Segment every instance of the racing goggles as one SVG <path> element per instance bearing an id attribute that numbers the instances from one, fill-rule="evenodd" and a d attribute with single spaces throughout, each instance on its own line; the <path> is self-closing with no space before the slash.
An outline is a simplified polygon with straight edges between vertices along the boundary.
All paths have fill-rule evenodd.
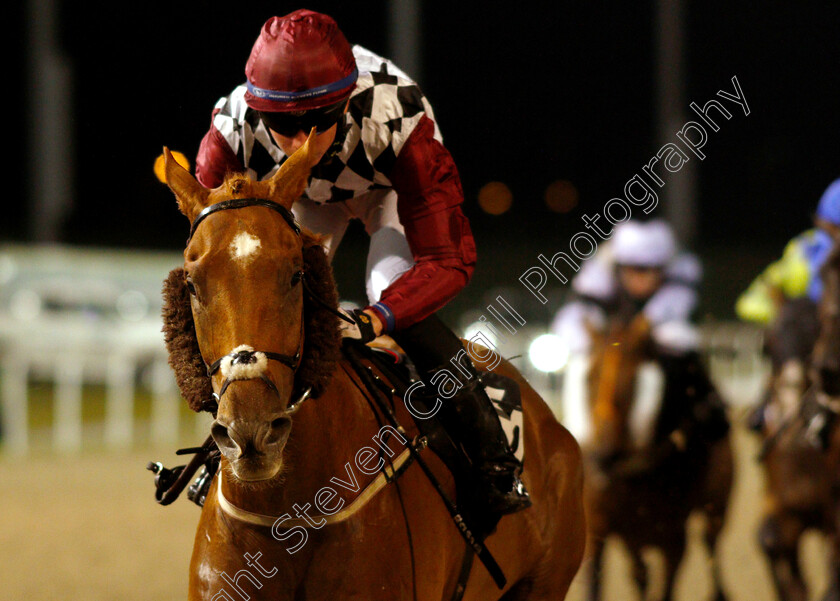
<path id="1" fill-rule="evenodd" d="M 336 103 L 323 108 L 294 112 L 271 112 L 259 111 L 260 117 L 266 127 L 284 137 L 292 137 L 301 131 L 308 133 L 314 126 L 319 134 L 326 131 L 340 120 L 348 101 L 344 99 Z"/>

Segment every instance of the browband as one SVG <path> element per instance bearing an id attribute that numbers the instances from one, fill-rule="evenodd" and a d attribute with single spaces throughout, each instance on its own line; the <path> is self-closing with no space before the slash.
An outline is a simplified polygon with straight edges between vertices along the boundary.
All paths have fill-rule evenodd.
<path id="1" fill-rule="evenodd" d="M 188 245 L 199 224 L 210 215 L 219 211 L 257 206 L 266 207 L 280 214 L 297 235 L 300 235 L 300 228 L 291 212 L 283 206 L 275 202 L 266 199 L 254 198 L 237 198 L 216 203 L 205 208 L 200 212 L 192 223 L 187 243 Z"/>

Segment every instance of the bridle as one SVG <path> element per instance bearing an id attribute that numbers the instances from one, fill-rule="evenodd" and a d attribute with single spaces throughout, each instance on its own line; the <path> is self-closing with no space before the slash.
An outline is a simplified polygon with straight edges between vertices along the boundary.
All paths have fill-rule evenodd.
<path id="1" fill-rule="evenodd" d="M 241 377 L 231 374 L 231 370 L 243 369 L 250 365 L 266 364 L 269 359 L 278 362 L 290 368 L 296 374 L 300 366 L 304 341 L 303 319 L 301 319 L 301 329 L 297 351 L 293 356 L 274 352 L 255 350 L 251 347 L 243 345 L 210 363 L 204 360 L 208 375 L 211 379 L 221 369 L 225 379 L 219 392 L 213 392 L 213 399 L 217 405 L 222 396 L 233 381 L 259 378 L 264 381 L 273 392 L 279 396 L 279 392 L 275 384 L 266 374 L 264 369 L 255 370 L 256 374 L 248 377 Z M 269 200 L 257 198 L 238 198 L 219 202 L 204 208 L 192 222 L 187 244 L 189 244 L 199 225 L 209 216 L 218 212 L 253 207 L 264 207 L 272 210 L 279 214 L 299 238 L 301 234 L 301 229 L 291 212 L 283 206 Z M 289 403 L 285 411 L 286 415 L 292 415 L 311 394 L 311 386 L 303 390 L 296 400 Z M 294 275 L 296 281 L 304 282 L 305 271 L 301 270 Z"/>
<path id="2" fill-rule="evenodd" d="M 281 215 L 298 237 L 301 233 L 301 229 L 291 212 L 283 206 L 275 202 L 266 199 L 252 198 L 238 198 L 219 202 L 206 207 L 198 214 L 192 223 L 189 236 L 187 240 L 187 245 L 189 244 L 199 224 L 210 215 L 225 210 L 237 209 L 257 206 L 271 209 Z"/>

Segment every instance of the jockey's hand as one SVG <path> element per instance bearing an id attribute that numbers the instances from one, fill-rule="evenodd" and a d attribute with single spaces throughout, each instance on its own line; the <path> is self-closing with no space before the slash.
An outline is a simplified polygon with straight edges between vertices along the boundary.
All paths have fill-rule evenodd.
<path id="1" fill-rule="evenodd" d="M 374 340 L 381 331 L 381 324 L 377 318 L 364 310 L 356 309 L 349 311 L 339 307 L 339 311 L 354 323 L 350 323 L 344 320 L 339 320 L 339 325 L 342 338 L 360 340 L 363 344 Z"/>

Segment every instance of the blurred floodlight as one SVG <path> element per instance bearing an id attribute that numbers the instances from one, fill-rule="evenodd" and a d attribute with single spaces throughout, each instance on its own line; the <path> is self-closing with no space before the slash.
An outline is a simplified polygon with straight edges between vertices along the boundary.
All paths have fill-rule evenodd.
<path id="1" fill-rule="evenodd" d="M 470 341 L 476 334 L 480 333 L 485 339 L 498 348 L 500 344 L 499 338 L 494 333 L 486 323 L 479 321 L 475 321 L 466 327 L 464 331 L 463 338 Z M 482 343 L 480 339 L 475 342 L 480 344 Z"/>
<path id="2" fill-rule="evenodd" d="M 576 187 L 569 180 L 556 180 L 546 188 L 544 196 L 546 206 L 552 211 L 560 213 L 567 213 L 576 207 L 578 203 L 578 192 Z"/>
<path id="3" fill-rule="evenodd" d="M 117 311 L 121 318 L 127 321 L 136 322 L 141 321 L 147 314 L 149 310 L 149 302 L 145 295 L 138 291 L 134 290 L 128 290 L 120 295 L 117 299 L 116 304 Z"/>
<path id="4" fill-rule="evenodd" d="M 549 373 L 561 370 L 567 364 L 569 357 L 569 350 L 559 337 L 553 334 L 543 334 L 534 339 L 530 344 L 528 352 L 529 359 L 534 367 L 540 371 Z"/>
<path id="5" fill-rule="evenodd" d="M 18 270 L 14 260 L 7 254 L 0 254 L 0 285 L 7 284 L 17 275 Z"/>
<path id="6" fill-rule="evenodd" d="M 484 212 L 493 215 L 500 215 L 509 210 L 512 204 L 512 193 L 510 189 L 506 184 L 496 181 L 491 181 L 484 185 L 478 192 L 478 201 L 479 205 Z"/>
<path id="7" fill-rule="evenodd" d="M 163 154 L 160 154 L 155 160 L 153 167 L 153 171 L 160 182 L 164 183 L 166 182 L 165 175 L 165 159 Z M 178 151 L 170 151 L 175 161 L 183 167 L 188 170 L 190 169 L 190 162 L 184 154 Z"/>
<path id="8" fill-rule="evenodd" d="M 40 295 L 33 290 L 25 288 L 22 288 L 14 293 L 10 299 L 10 303 L 9 308 L 12 315 L 17 319 L 26 321 L 30 321 L 38 317 L 41 312 L 42 306 L 42 301 Z"/>
<path id="9" fill-rule="evenodd" d="M 343 310 L 351 311 L 355 309 L 359 309 L 364 308 L 359 303 L 353 300 L 347 299 L 342 299 L 339 301 L 339 305 Z"/>

